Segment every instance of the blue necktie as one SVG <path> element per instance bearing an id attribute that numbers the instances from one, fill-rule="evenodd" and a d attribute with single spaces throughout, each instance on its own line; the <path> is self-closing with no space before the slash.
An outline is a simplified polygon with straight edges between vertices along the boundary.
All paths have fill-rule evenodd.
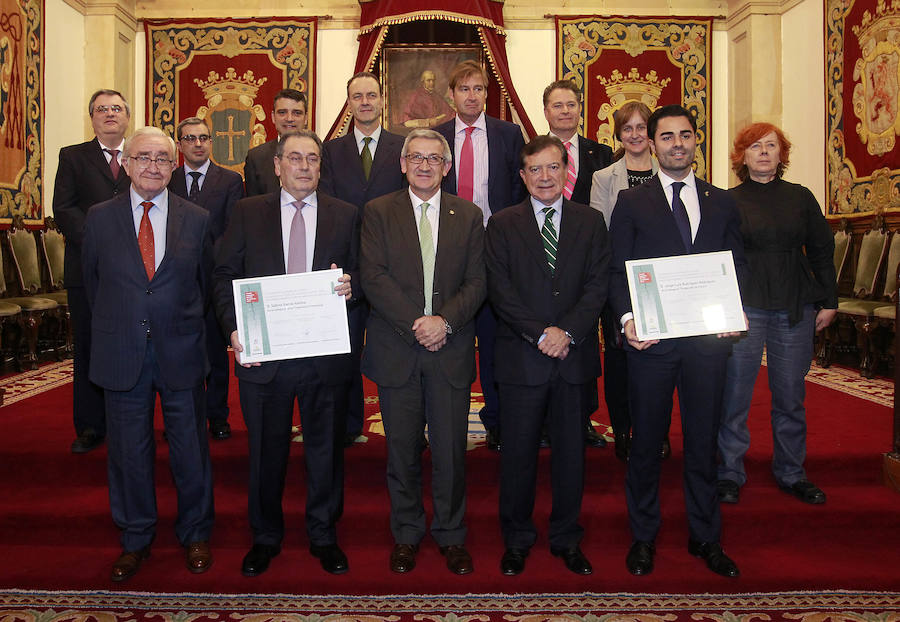
<path id="1" fill-rule="evenodd" d="M 674 182 L 672 185 L 672 212 L 677 226 L 681 235 L 686 251 L 691 253 L 692 247 L 692 242 L 691 227 L 687 212 L 680 196 L 681 189 L 685 186 L 685 182 Z"/>

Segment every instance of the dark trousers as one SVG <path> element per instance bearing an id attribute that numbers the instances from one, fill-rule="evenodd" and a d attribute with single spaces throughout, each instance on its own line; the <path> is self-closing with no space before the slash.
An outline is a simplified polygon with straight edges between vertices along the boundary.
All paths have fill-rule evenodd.
<path id="1" fill-rule="evenodd" d="M 475 323 L 478 351 L 479 380 L 485 404 L 479 414 L 481 420 L 486 429 L 496 429 L 500 423 L 498 390 L 494 379 L 494 348 L 495 344 L 497 320 L 489 304 L 485 302 L 477 314 Z"/>
<path id="2" fill-rule="evenodd" d="M 614 435 L 620 435 L 629 436 L 631 429 L 631 420 L 628 399 L 628 374 L 626 353 L 622 346 L 622 338 L 618 321 L 614 318 L 611 309 L 607 306 L 600 317 L 604 339 L 603 375 L 604 396 Z"/>
<path id="3" fill-rule="evenodd" d="M 197 541 L 210 540 L 214 516 L 212 475 L 202 402 L 203 394 L 202 386 L 184 390 L 169 390 L 162 380 L 152 343 L 148 342 L 145 358 L 137 385 L 128 391 L 106 391 L 109 496 L 112 518 L 121 531 L 121 543 L 124 551 L 134 551 L 149 546 L 154 539 L 157 516 L 154 473 L 155 449 L 153 426 L 156 394 L 160 398 L 169 451 L 170 468 L 176 486 L 178 511 L 175 527 L 176 537 L 184 545 Z"/>
<path id="4" fill-rule="evenodd" d="M 506 548 L 529 549 L 535 542 L 537 533 L 532 517 L 535 500 L 538 453 L 542 425 L 547 414 L 547 426 L 552 446 L 551 461 L 552 509 L 550 517 L 549 540 L 552 549 L 570 549 L 578 545 L 583 537 L 583 528 L 578 523 L 582 500 L 584 473 L 584 431 L 583 414 L 586 389 L 585 384 L 569 384 L 557 375 L 548 383 L 537 387 L 500 383 L 501 419 L 501 474 L 499 500 L 499 515 Z"/>
<path id="5" fill-rule="evenodd" d="M 74 355 L 73 360 L 73 421 L 77 436 L 90 428 L 103 437 L 106 433 L 106 423 L 104 393 L 102 389 L 89 380 L 91 335 L 91 313 L 85 288 L 80 286 L 66 288 L 73 334 Z"/>
<path id="6" fill-rule="evenodd" d="M 628 364 L 632 426 L 632 438 L 626 477 L 626 497 L 632 534 L 635 540 L 654 541 L 660 527 L 659 481 L 661 465 L 660 447 L 669 428 L 674 388 L 678 389 L 683 435 L 685 505 L 691 537 L 696 540 L 716 542 L 720 540 L 721 522 L 717 493 L 716 448 L 728 351 L 698 352 L 688 340 L 675 340 L 675 347 L 667 352 L 654 352 L 655 345 L 644 351 L 628 350 Z"/>
<path id="7" fill-rule="evenodd" d="M 343 439 L 345 427 L 347 384 L 329 385 L 322 382 L 311 360 L 279 361 L 277 373 L 272 381 L 262 384 L 239 380 L 241 410 L 248 430 L 249 462 L 248 513 L 255 544 L 280 545 L 284 535 L 284 520 L 282 501 L 290 448 L 294 399 L 298 401 L 303 434 L 303 447 L 307 481 L 306 528 L 311 545 L 323 546 L 336 543 L 336 524 L 343 512 L 343 480 L 344 470 Z"/>
<path id="8" fill-rule="evenodd" d="M 424 427 L 428 425 L 430 450 L 432 462 L 432 497 L 434 514 L 430 532 L 439 546 L 463 544 L 466 536 L 465 515 L 465 460 L 471 387 L 455 388 L 447 381 L 435 354 L 420 349 L 414 354 L 416 361 L 412 374 L 406 383 L 399 387 L 378 387 L 388 451 L 387 470 L 387 483 L 391 504 L 391 528 L 396 544 L 418 544 L 427 532 L 423 499 L 421 458 Z"/>
<path id="9" fill-rule="evenodd" d="M 210 364 L 210 371 L 206 380 L 206 416 L 208 421 L 227 421 L 229 413 L 227 402 L 230 375 L 229 360 L 225 338 L 217 320 L 214 310 L 210 308 L 206 315 L 206 329 L 207 351 Z"/>
<path id="10" fill-rule="evenodd" d="M 349 391 L 349 398 L 347 403 L 346 426 L 346 433 L 355 437 L 362 433 L 364 425 L 364 396 L 362 375 L 360 369 L 361 359 L 365 333 L 365 328 L 369 312 L 368 302 L 363 301 L 350 310 L 348 320 L 350 334 L 351 352 L 353 363 L 352 380 Z"/>

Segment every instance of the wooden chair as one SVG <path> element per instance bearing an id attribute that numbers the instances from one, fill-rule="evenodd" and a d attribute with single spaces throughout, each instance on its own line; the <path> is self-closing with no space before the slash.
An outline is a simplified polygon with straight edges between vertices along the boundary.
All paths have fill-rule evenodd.
<path id="1" fill-rule="evenodd" d="M 17 304 L 9 302 L 4 299 L 0 299 L 0 353 L 4 367 L 9 361 L 14 364 L 16 371 L 22 371 L 19 353 L 19 346 L 24 330 L 22 308 Z M 6 337 L 11 328 L 16 335 L 11 346 L 6 345 L 10 342 Z M 5 293 L 5 283 L 0 275 L 0 297 Z M 2 405 L 2 392 L 0 392 L 0 405 Z"/>
<path id="2" fill-rule="evenodd" d="M 5 300 L 20 306 L 24 316 L 24 335 L 27 349 L 23 357 L 26 366 L 31 369 L 37 369 L 39 338 L 42 329 L 50 332 L 47 340 L 59 359 L 61 352 L 58 346 L 59 339 L 51 328 L 55 322 L 57 328 L 61 327 L 58 302 L 38 295 L 41 290 L 41 278 L 35 237 L 24 228 L 24 221 L 18 216 L 13 219 L 12 227 L 6 232 L 15 275 L 22 295 Z"/>
<path id="3" fill-rule="evenodd" d="M 846 278 L 846 271 L 850 263 L 850 253 L 852 246 L 852 236 L 849 230 L 849 222 L 848 218 L 842 218 L 834 234 L 834 248 L 833 259 L 838 287 Z M 814 349 L 818 363 L 823 366 L 831 365 L 830 354 L 827 350 L 828 342 L 826 338 L 829 331 L 825 330 L 814 334 Z"/>
<path id="4" fill-rule="evenodd" d="M 887 275 L 883 299 L 872 312 L 873 318 L 867 326 L 867 337 L 870 344 L 869 348 L 873 355 L 873 372 L 883 366 L 889 371 L 896 363 L 896 354 L 894 345 L 896 313 L 898 298 L 898 288 L 900 288 L 900 232 L 895 232 L 890 247 L 887 263 Z"/>
<path id="5" fill-rule="evenodd" d="M 67 294 L 64 288 L 64 267 L 65 241 L 52 216 L 45 219 L 45 227 L 39 233 L 41 252 L 47 272 L 49 287 L 41 295 L 46 298 L 56 301 L 60 308 L 64 321 L 64 340 L 63 349 L 65 356 L 71 356 L 73 352 L 72 329 Z"/>

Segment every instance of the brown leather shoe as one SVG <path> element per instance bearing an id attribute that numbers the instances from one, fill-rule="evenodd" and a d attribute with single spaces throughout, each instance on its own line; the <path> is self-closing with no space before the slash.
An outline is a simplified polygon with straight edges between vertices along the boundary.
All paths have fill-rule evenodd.
<path id="1" fill-rule="evenodd" d="M 390 569 L 396 573 L 406 573 L 411 571 L 415 566 L 415 557 L 418 550 L 418 545 L 402 544 L 395 544 L 390 557 Z"/>
<path id="2" fill-rule="evenodd" d="M 440 552 L 446 557 L 448 570 L 458 575 L 464 575 L 473 572 L 473 563 L 470 555 L 463 545 L 452 545 L 440 548 Z"/>
<path id="3" fill-rule="evenodd" d="M 121 582 L 133 576 L 139 568 L 142 562 L 150 556 L 150 550 L 148 546 L 144 548 L 136 551 L 127 552 L 123 551 L 122 553 L 113 565 L 111 573 L 111 580 L 114 582 Z"/>
<path id="4" fill-rule="evenodd" d="M 209 546 L 208 541 L 197 541 L 185 546 L 187 568 L 194 574 L 198 574 L 206 572 L 212 564 L 212 557 Z"/>

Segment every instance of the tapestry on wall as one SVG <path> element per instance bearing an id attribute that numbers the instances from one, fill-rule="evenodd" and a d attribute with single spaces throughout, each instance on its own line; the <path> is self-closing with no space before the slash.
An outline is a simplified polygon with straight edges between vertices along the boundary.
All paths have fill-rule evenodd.
<path id="1" fill-rule="evenodd" d="M 700 177 L 709 179 L 710 150 L 711 36 L 712 18 L 623 18 L 607 19 L 596 16 L 556 16 L 557 58 L 557 79 L 572 79 L 583 92 L 582 118 L 579 133 L 617 149 L 613 132 L 613 113 L 626 102 L 632 100 L 642 101 L 652 109 L 662 105 L 681 104 L 696 116 L 698 131 L 695 173 Z"/>
<path id="2" fill-rule="evenodd" d="M 896 145 L 900 125 L 900 2 L 893 0 L 889 5 L 883 0 L 827 0 L 825 20 L 827 151 L 828 216 L 836 217 L 880 213 L 886 210 L 900 210 L 900 150 Z"/>
<path id="3" fill-rule="evenodd" d="M 173 135 L 180 120 L 193 116 L 205 119 L 210 126 L 212 138 L 212 160 L 221 166 L 242 173 L 247 150 L 278 136 L 271 118 L 273 97 L 282 88 L 294 88 L 306 94 L 308 101 L 308 125 L 315 128 L 315 56 L 317 19 L 313 18 L 146 20 L 145 25 L 147 40 L 147 123 Z"/>
<path id="4" fill-rule="evenodd" d="M 42 182 L 43 162 L 43 85 L 44 9 L 43 0 L 0 0 L 0 139 L 2 146 L 0 161 L 0 223 L 10 223 L 14 216 L 22 216 L 27 224 L 41 224 L 43 220 Z"/>

